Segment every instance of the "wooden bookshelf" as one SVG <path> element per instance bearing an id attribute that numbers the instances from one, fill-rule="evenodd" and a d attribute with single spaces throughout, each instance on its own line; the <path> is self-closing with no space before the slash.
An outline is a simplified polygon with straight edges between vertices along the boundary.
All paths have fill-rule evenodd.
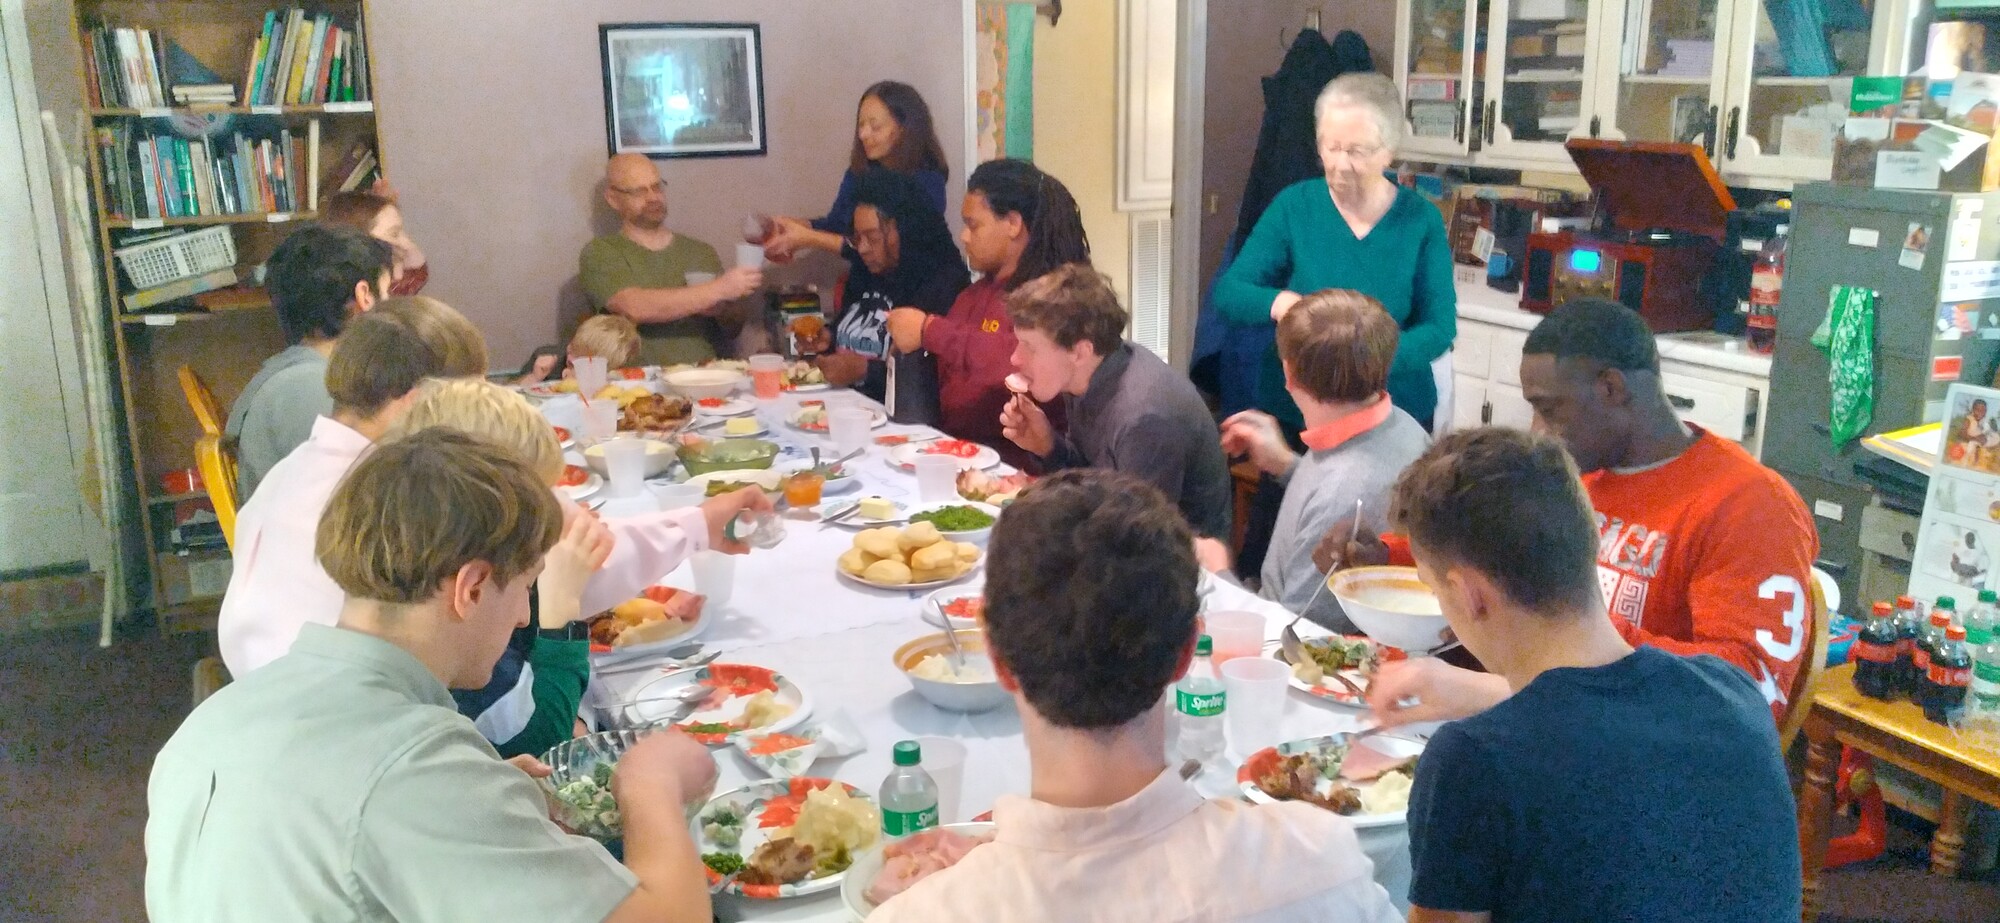
<path id="1" fill-rule="evenodd" d="M 167 473 L 194 467 L 193 447 L 201 432 L 178 384 L 178 367 L 188 364 L 202 375 L 226 411 L 264 361 L 286 345 L 268 298 L 251 299 L 206 311 L 184 301 L 141 312 L 126 312 L 122 297 L 134 289 L 112 253 L 133 236 L 158 229 L 228 227 L 235 250 L 237 276 L 246 282 L 289 232 L 316 218 L 325 199 L 339 189 L 339 177 L 328 176 L 358 144 L 373 149 L 378 172 L 386 160 L 377 131 L 379 88 L 367 73 L 368 99 L 253 106 L 245 81 L 267 12 L 303 9 L 309 15 L 330 14 L 347 27 L 361 26 L 351 45 L 370 61 L 366 0 L 175 0 L 76 0 L 72 36 L 80 50 L 79 82 L 92 86 L 90 30 L 99 26 L 151 30 L 154 37 L 169 40 L 236 90 L 235 103 L 147 107 L 87 104 L 93 135 L 86 139 L 104 300 L 120 386 L 123 449 L 128 454 L 135 520 L 149 567 L 150 607 L 163 631 L 211 628 L 227 573 L 228 553 L 209 548 L 179 549 L 168 542 L 177 505 L 208 497 L 204 491 L 166 494 L 160 484 Z M 96 129 L 162 130 L 162 117 L 235 115 L 238 128 L 249 131 L 274 122 L 297 132 L 318 126 L 318 200 L 309 202 L 309 184 L 301 182 L 299 209 L 147 218 L 128 215 L 111 181 Z"/>

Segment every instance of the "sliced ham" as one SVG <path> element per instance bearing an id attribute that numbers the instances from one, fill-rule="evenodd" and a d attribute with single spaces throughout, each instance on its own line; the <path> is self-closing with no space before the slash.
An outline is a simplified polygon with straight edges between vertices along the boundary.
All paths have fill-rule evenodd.
<path id="1" fill-rule="evenodd" d="M 930 875 L 954 865 L 975 847 L 991 841 L 991 835 L 967 836 L 951 831 L 933 828 L 887 844 L 884 849 L 884 864 L 865 892 L 866 899 L 878 906 L 900 894 Z"/>
<path id="2" fill-rule="evenodd" d="M 1387 754 L 1370 746 L 1365 741 L 1356 744 L 1348 750 L 1341 764 L 1340 775 L 1343 779 L 1359 782 L 1373 780 L 1390 771 L 1414 764 L 1415 757 L 1398 757 Z"/>

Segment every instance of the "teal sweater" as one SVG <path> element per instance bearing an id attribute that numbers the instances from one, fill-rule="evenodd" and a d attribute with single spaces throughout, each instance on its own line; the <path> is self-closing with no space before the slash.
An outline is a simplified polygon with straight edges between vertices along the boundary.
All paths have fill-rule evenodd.
<path id="1" fill-rule="evenodd" d="M 1456 334 L 1456 299 L 1446 232 L 1438 209 L 1410 188 L 1400 189 L 1394 203 L 1365 238 L 1357 239 L 1334 205 L 1324 178 L 1313 178 L 1289 186 L 1276 196 L 1226 272 L 1215 283 L 1214 304 L 1226 319 L 1240 325 L 1269 325 L 1272 300 L 1284 289 L 1305 295 L 1326 288 L 1352 289 L 1376 298 L 1399 324 L 1403 334 L 1387 381 L 1393 403 L 1421 423 L 1431 422 L 1438 396 L 1430 364 L 1450 349 Z M 1259 369 L 1257 404 L 1294 432 L 1302 427 L 1302 416 L 1286 391 L 1274 335 Z"/>

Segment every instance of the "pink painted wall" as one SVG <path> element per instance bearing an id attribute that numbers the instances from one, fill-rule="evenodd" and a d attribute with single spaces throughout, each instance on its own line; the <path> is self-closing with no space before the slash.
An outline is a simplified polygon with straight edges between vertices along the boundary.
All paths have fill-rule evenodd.
<path id="1" fill-rule="evenodd" d="M 402 196 L 407 223 L 432 262 L 430 293 L 459 308 L 484 330 L 496 365 L 518 364 L 533 347 L 567 332 L 583 308 L 575 281 L 577 251 L 591 237 L 617 227 L 601 198 L 605 124 L 598 32 L 599 22 L 760 22 L 769 155 L 660 161 L 668 189 L 671 227 L 712 243 L 729 263 L 747 210 L 818 216 L 831 202 L 851 145 L 853 110 L 860 91 L 878 79 L 900 79 L 918 87 L 932 107 L 951 164 L 953 212 L 962 190 L 964 117 L 961 4 L 936 0 L 896 4 L 893 18 L 877 0 L 680 0 L 672 4 L 631 0 L 567 0 L 558 4 L 459 0 L 455 2 L 376 2 L 369 6 L 381 133 L 391 179 Z M 830 280 L 838 263 L 827 260 L 774 273 L 772 277 Z"/>

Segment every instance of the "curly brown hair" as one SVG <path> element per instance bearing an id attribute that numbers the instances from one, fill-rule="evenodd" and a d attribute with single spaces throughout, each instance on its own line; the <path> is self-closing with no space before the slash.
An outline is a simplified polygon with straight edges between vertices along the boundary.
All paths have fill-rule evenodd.
<path id="1" fill-rule="evenodd" d="M 1106 729 L 1126 724 L 1158 704 L 1163 689 L 1174 680 L 1195 633 L 1198 572 L 1189 529 L 1174 505 L 1154 487 L 1132 476 L 1099 469 L 1060 472 L 1033 485 L 1000 518 L 991 540 L 984 620 L 993 655 L 1018 680 L 1022 693 L 1040 715 L 1061 728 Z"/>

